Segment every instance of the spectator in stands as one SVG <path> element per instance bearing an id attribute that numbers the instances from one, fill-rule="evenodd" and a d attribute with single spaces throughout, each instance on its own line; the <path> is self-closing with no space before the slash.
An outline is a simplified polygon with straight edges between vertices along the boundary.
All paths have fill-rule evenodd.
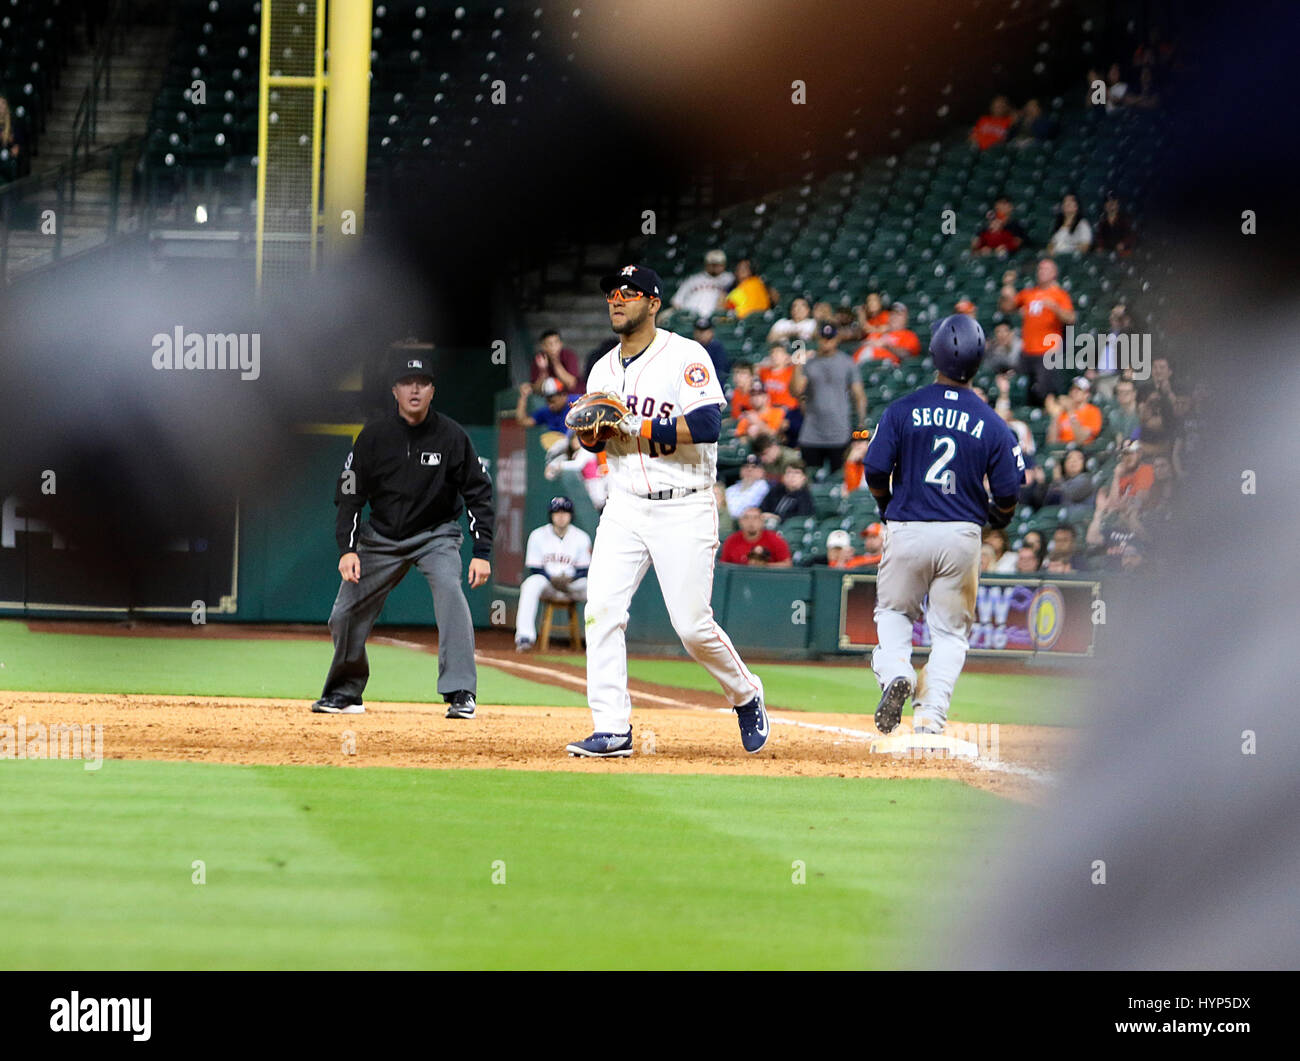
<path id="1" fill-rule="evenodd" d="M 14 114 L 5 95 L 0 95 L 0 152 L 8 152 L 9 157 L 17 162 L 17 173 L 19 177 L 26 175 L 30 168 L 29 162 L 26 154 L 23 127 Z"/>
<path id="2" fill-rule="evenodd" d="M 866 295 L 863 305 L 857 309 L 861 337 L 865 339 L 884 332 L 889 328 L 889 312 L 884 308 L 882 299 L 879 293 L 873 291 Z"/>
<path id="3" fill-rule="evenodd" d="M 863 562 L 868 565 L 879 565 L 882 556 L 884 528 L 880 522 L 873 522 L 863 529 L 862 534 L 864 551 L 862 555 Z"/>
<path id="4" fill-rule="evenodd" d="M 726 489 L 721 482 L 714 482 L 713 489 L 718 516 L 718 533 L 720 540 L 724 541 L 736 529 L 736 522 L 730 511 L 726 498 Z"/>
<path id="5" fill-rule="evenodd" d="M 1026 244 L 1027 234 L 1023 226 L 1014 216 L 1014 204 L 1008 196 L 1002 195 L 996 199 L 992 210 L 986 213 L 984 227 L 973 240 L 971 247 L 974 252 L 983 255 L 994 253 L 1004 256 L 1020 249 Z"/>
<path id="6" fill-rule="evenodd" d="M 894 303 L 890 308 L 889 330 L 866 340 L 854 353 L 854 361 L 860 363 L 866 359 L 885 360 L 897 365 L 905 359 L 921 356 L 921 345 L 917 336 L 909 327 L 909 310 L 903 303 Z"/>
<path id="7" fill-rule="evenodd" d="M 1144 452 L 1151 456 L 1171 454 L 1174 440 L 1177 434 L 1176 419 L 1173 407 L 1173 399 L 1159 389 L 1149 389 L 1139 403 L 1139 437 L 1143 445 Z"/>
<path id="8" fill-rule="evenodd" d="M 735 285 L 735 277 L 726 268 L 726 255 L 721 249 L 712 249 L 705 254 L 703 271 L 691 275 L 685 278 L 670 300 L 671 311 L 689 314 L 690 318 L 710 317 L 721 310 L 726 293 Z"/>
<path id="9" fill-rule="evenodd" d="M 743 319 L 752 313 L 766 311 L 776 302 L 778 293 L 769 287 L 758 274 L 751 261 L 746 258 L 737 262 L 735 270 L 735 286 L 725 295 L 724 308 L 735 315 L 738 319 Z"/>
<path id="10" fill-rule="evenodd" d="M 1092 568 L 1099 570 L 1120 570 L 1123 566 L 1123 555 L 1126 549 L 1135 544 L 1140 528 L 1137 505 L 1118 502 L 1106 490 L 1097 494 L 1095 511 L 1086 531 L 1085 539 L 1092 561 Z"/>
<path id="11" fill-rule="evenodd" d="M 1082 445 L 1090 444 L 1100 435 L 1102 428 L 1102 414 L 1100 409 L 1090 401 L 1091 385 L 1085 377 L 1076 377 L 1063 399 L 1048 395 L 1044 410 L 1052 419 L 1048 426 L 1047 439 L 1050 444 L 1075 443 Z"/>
<path id="12" fill-rule="evenodd" d="M 1040 568 L 1040 559 L 1036 550 L 1028 545 L 1021 545 L 1017 551 L 1015 568 L 1013 573 L 1024 575 L 1036 575 Z"/>
<path id="13" fill-rule="evenodd" d="M 740 479 L 725 490 L 726 507 L 733 518 L 738 519 L 744 511 L 751 508 L 758 510 L 770 489 L 770 484 L 764 475 L 763 467 L 757 454 L 748 454 L 740 467 Z"/>
<path id="14" fill-rule="evenodd" d="M 1151 463 L 1153 474 L 1152 486 L 1141 502 L 1139 510 L 1144 527 L 1150 532 L 1153 524 L 1164 522 L 1171 518 L 1174 497 L 1177 485 L 1172 462 L 1167 456 L 1156 456 Z"/>
<path id="15" fill-rule="evenodd" d="M 549 431 L 567 433 L 568 429 L 564 422 L 569 407 L 576 398 L 568 394 L 558 379 L 545 378 L 537 389 L 533 384 L 526 382 L 520 385 L 515 415 L 517 422 L 525 427 L 541 426 Z M 527 409 L 529 396 L 539 392 L 545 397 L 545 404 L 530 415 Z"/>
<path id="16" fill-rule="evenodd" d="M 850 493 L 865 486 L 865 470 L 863 464 L 868 446 L 868 439 L 855 439 L 849 447 L 844 459 L 844 472 L 845 492 Z"/>
<path id="17" fill-rule="evenodd" d="M 751 396 L 752 392 L 752 386 L 755 380 L 752 363 L 739 361 L 732 368 L 730 413 L 732 417 L 738 420 L 744 413 L 752 408 Z"/>
<path id="18" fill-rule="evenodd" d="M 1119 64 L 1112 63 L 1104 80 L 1095 68 L 1088 71 L 1088 85 L 1087 102 L 1091 107 L 1103 102 L 1106 113 L 1111 114 L 1122 108 L 1128 89 L 1127 83 L 1123 79 Z M 1098 88 L 1100 88 L 1102 98 L 1098 98 Z"/>
<path id="19" fill-rule="evenodd" d="M 792 567 L 791 553 L 788 545 L 779 532 L 764 528 L 763 513 L 758 508 L 752 506 L 743 510 L 739 518 L 739 529 L 727 538 L 722 547 L 720 562 L 753 566 Z"/>
<path id="20" fill-rule="evenodd" d="M 796 367 L 787 348 L 782 344 L 774 344 L 770 349 L 766 362 L 759 367 L 759 377 L 766 389 L 771 404 L 785 412 L 787 422 L 786 433 L 788 439 L 793 445 L 797 440 L 802 420 L 799 400 L 792 390 Z"/>
<path id="21" fill-rule="evenodd" d="M 987 344 L 984 365 L 990 370 L 999 374 L 1016 371 L 1019 365 L 1022 348 L 1021 340 L 1008 322 L 1001 321 L 994 326 L 992 335 Z"/>
<path id="22" fill-rule="evenodd" d="M 1026 423 L 1016 417 L 1010 399 L 1011 377 L 1006 373 L 1001 373 L 994 379 L 999 392 L 994 404 L 995 409 L 1016 436 L 1027 464 L 1031 462 L 1036 450 L 1036 445 L 1032 432 Z"/>
<path id="23" fill-rule="evenodd" d="M 1048 368 L 1044 363 L 1044 355 L 1052 345 L 1063 344 L 1063 327 L 1076 322 L 1077 318 L 1070 296 L 1057 282 L 1058 272 L 1055 262 L 1048 256 L 1038 261 L 1035 286 L 1017 292 L 1007 278 L 1014 278 L 1013 271 L 1005 274 L 998 309 L 1006 315 L 1018 309 L 1022 315 L 1022 353 L 1020 371 L 1030 379 L 1030 401 L 1041 407 L 1048 395 L 1061 393 L 1062 369 Z"/>
<path id="24" fill-rule="evenodd" d="M 976 305 L 967 296 L 963 296 L 955 303 L 953 312 L 967 315 L 975 319 L 979 316 Z"/>
<path id="25" fill-rule="evenodd" d="M 765 476 L 770 479 L 776 480 L 781 478 L 787 468 L 794 464 L 803 464 L 800 456 L 794 449 L 782 445 L 773 434 L 761 434 L 751 438 L 752 452 L 757 455 L 762 463 Z"/>
<path id="26" fill-rule="evenodd" d="M 1114 394 L 1117 406 L 1109 413 L 1107 434 L 1121 444 L 1136 438 L 1140 427 L 1140 417 L 1137 400 L 1136 384 L 1130 379 L 1120 379 L 1115 386 Z"/>
<path id="27" fill-rule="evenodd" d="M 968 138 L 972 146 L 982 151 L 1005 141 L 1016 116 L 1006 96 L 997 96 L 992 101 L 989 113 L 980 117 L 975 124 Z"/>
<path id="28" fill-rule="evenodd" d="M 560 333 L 554 329 L 548 329 L 542 333 L 539 339 L 539 348 L 534 357 L 530 381 L 535 386 L 548 378 L 557 380 L 566 393 L 581 394 L 583 389 L 579 375 L 580 369 L 576 353 L 564 345 Z"/>
<path id="29" fill-rule="evenodd" d="M 1126 257 L 1135 247 L 1135 234 L 1131 220 L 1123 209 L 1115 191 L 1109 191 L 1104 202 L 1102 214 L 1097 224 L 1094 248 L 1099 253 L 1113 252 Z"/>
<path id="30" fill-rule="evenodd" d="M 1143 400 L 1153 393 L 1161 394 L 1171 402 L 1176 398 L 1175 389 L 1173 385 L 1173 370 L 1168 358 L 1163 356 L 1157 356 L 1152 359 L 1150 379 L 1139 388 L 1139 401 Z"/>
<path id="31" fill-rule="evenodd" d="M 1043 566 L 1043 560 L 1048 556 L 1048 544 L 1043 539 L 1043 532 L 1039 530 L 1027 530 L 1020 544 L 1030 546 L 1037 560 L 1034 569 L 1036 571 Z"/>
<path id="32" fill-rule="evenodd" d="M 785 408 L 771 403 L 769 394 L 761 381 L 754 381 L 751 386 L 750 401 L 751 407 L 737 421 L 736 435 L 740 438 L 752 438 L 758 435 L 767 434 L 781 435 L 787 429 L 787 416 Z"/>
<path id="33" fill-rule="evenodd" d="M 1011 574 L 1016 572 L 1017 554 L 1009 549 L 1007 536 L 1004 530 L 991 528 L 983 534 L 985 545 L 993 551 L 993 561 L 990 568 L 990 573 L 999 574 Z"/>
<path id="34" fill-rule="evenodd" d="M 1086 458 L 1083 451 L 1075 449 L 1066 452 L 1061 460 L 1054 465 L 1052 483 L 1048 488 L 1044 504 L 1048 506 L 1059 506 L 1067 509 L 1063 518 L 1075 522 L 1091 515 L 1096 486 L 1092 476 L 1086 472 Z"/>
<path id="35" fill-rule="evenodd" d="M 981 545 L 979 565 L 979 571 L 981 574 L 988 573 L 992 573 L 997 556 L 993 547 L 986 542 Z"/>
<path id="36" fill-rule="evenodd" d="M 1087 369 L 1084 376 L 1093 382 L 1096 393 L 1103 398 L 1109 398 L 1114 392 L 1125 366 L 1120 362 L 1121 343 L 1131 348 L 1131 341 L 1128 337 L 1132 334 L 1133 324 L 1126 305 L 1121 302 L 1112 307 L 1108 315 L 1108 330 L 1099 340 L 1096 369 Z"/>
<path id="37" fill-rule="evenodd" d="M 1132 504 L 1138 505 L 1154 483 L 1154 470 L 1151 464 L 1143 461 L 1143 446 L 1140 441 L 1132 440 L 1124 445 L 1106 493 L 1108 503 L 1118 508 Z"/>
<path id="38" fill-rule="evenodd" d="M 1047 253 L 1051 255 L 1087 253 L 1092 246 L 1092 232 L 1090 224 L 1082 214 L 1077 195 L 1072 192 L 1065 194 L 1055 212 L 1054 231 L 1047 244 Z"/>
<path id="39" fill-rule="evenodd" d="M 1057 525 L 1053 533 L 1044 570 L 1054 574 L 1064 574 L 1073 573 L 1084 569 L 1083 557 L 1079 553 L 1077 532 L 1072 524 L 1062 523 Z"/>
<path id="40" fill-rule="evenodd" d="M 817 328 L 817 323 L 812 316 L 811 302 L 805 297 L 799 296 L 792 300 L 789 315 L 776 321 L 769 331 L 767 338 L 769 344 L 782 343 L 799 340 L 807 345 L 811 343 Z"/>
<path id="41" fill-rule="evenodd" d="M 694 324 L 694 338 L 708 353 L 718 379 L 723 380 L 727 379 L 730 369 L 729 359 L 724 345 L 716 338 L 713 323 L 711 317 L 699 317 Z"/>
<path id="42" fill-rule="evenodd" d="M 804 517 L 814 515 L 814 501 L 809 485 L 806 471 L 801 462 L 786 467 L 779 482 L 770 488 L 759 507 L 766 513 L 774 514 L 781 522 L 794 517 Z"/>
<path id="43" fill-rule="evenodd" d="M 826 541 L 826 565 L 831 568 L 846 568 L 862 566 L 861 558 L 854 556 L 851 538 L 847 530 L 837 529 L 828 533 Z"/>
<path id="44" fill-rule="evenodd" d="M 1160 97 L 1154 69 L 1149 66 L 1143 66 L 1139 74 L 1139 91 L 1135 93 L 1130 93 L 1123 99 L 1126 107 L 1144 110 L 1154 110 L 1160 107 Z"/>
<path id="45" fill-rule="evenodd" d="M 799 446 L 805 462 L 814 473 L 828 464 L 832 475 L 840 470 L 855 427 L 866 421 L 867 399 L 861 378 L 852 359 L 838 349 L 838 331 L 832 323 L 821 326 L 816 352 L 801 366 L 797 366 L 791 386 L 792 393 L 802 401 L 803 418 L 799 433 Z"/>
<path id="46" fill-rule="evenodd" d="M 1057 132 L 1057 124 L 1054 117 L 1044 112 L 1038 100 L 1030 98 L 1021 110 L 1019 118 L 1012 131 L 1011 145 L 1015 147 L 1022 148 L 1054 139 Z"/>

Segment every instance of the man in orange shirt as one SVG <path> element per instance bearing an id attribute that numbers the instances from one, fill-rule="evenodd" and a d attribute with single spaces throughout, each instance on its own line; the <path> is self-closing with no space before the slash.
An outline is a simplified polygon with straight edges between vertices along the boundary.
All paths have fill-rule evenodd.
<path id="1" fill-rule="evenodd" d="M 1044 363 L 1044 355 L 1052 346 L 1059 346 L 1064 353 L 1063 327 L 1075 323 L 1077 318 L 1070 296 L 1057 282 L 1058 272 L 1055 262 L 1046 256 L 1037 263 L 1036 286 L 1017 292 L 1013 284 L 1014 272 L 1007 272 L 999 298 L 999 310 L 1006 315 L 1019 309 L 1023 320 L 1020 370 L 1029 377 L 1031 402 L 1042 407 L 1048 394 L 1058 394 L 1063 388 L 1063 369 L 1048 368 Z"/>
<path id="2" fill-rule="evenodd" d="M 741 438 L 762 434 L 780 435 L 786 425 L 786 412 L 784 408 L 770 404 L 769 395 L 762 382 L 756 380 L 752 385 L 751 396 L 751 408 L 737 421 L 737 436 Z"/>
<path id="3" fill-rule="evenodd" d="M 1099 408 L 1089 401 L 1091 385 L 1085 377 L 1078 377 L 1072 383 L 1064 399 L 1058 399 L 1051 395 L 1047 396 L 1045 410 L 1052 418 L 1048 426 L 1047 441 L 1051 444 L 1074 443 L 1086 445 L 1094 441 L 1100 434 L 1102 427 L 1102 414 Z"/>
<path id="4" fill-rule="evenodd" d="M 1016 116 L 1005 96 L 998 96 L 993 99 L 991 106 L 990 113 L 980 117 L 977 121 L 969 137 L 971 144 L 982 151 L 1005 140 L 1009 130 Z"/>
<path id="5" fill-rule="evenodd" d="M 879 335 L 871 337 L 854 352 L 854 361 L 859 364 L 867 358 L 889 361 L 898 365 L 906 358 L 919 356 L 921 352 L 920 342 L 915 333 L 908 328 L 909 310 L 901 303 L 894 303 L 889 310 L 889 330 Z"/>

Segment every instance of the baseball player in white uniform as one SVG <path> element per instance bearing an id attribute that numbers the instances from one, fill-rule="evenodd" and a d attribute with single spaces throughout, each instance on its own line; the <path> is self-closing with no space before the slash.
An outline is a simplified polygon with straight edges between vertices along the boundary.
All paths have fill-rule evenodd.
<path id="1" fill-rule="evenodd" d="M 586 390 L 616 394 L 631 411 L 618 423 L 619 434 L 603 443 L 581 437 L 584 447 L 606 454 L 610 492 L 598 526 L 589 574 L 586 612 L 588 696 L 596 732 L 566 748 L 575 757 L 627 757 L 632 749 L 625 633 L 631 599 L 652 563 L 673 625 L 688 653 L 715 677 L 737 714 L 744 748 L 752 754 L 765 746 L 770 728 L 760 680 L 748 669 L 712 614 L 711 599 L 715 555 L 718 544 L 718 515 L 713 491 L 724 394 L 706 350 L 694 341 L 655 326 L 663 285 L 654 269 L 630 264 L 601 279 L 612 328 L 621 342 L 591 367 Z"/>
<path id="2" fill-rule="evenodd" d="M 530 651 L 536 639 L 536 617 L 540 600 L 560 602 L 585 601 L 588 569 L 591 562 L 591 539 L 584 531 L 572 525 L 574 506 L 569 496 L 555 496 L 549 503 L 550 521 L 530 532 L 526 547 L 524 563 L 529 575 L 521 582 L 515 636 L 517 651 Z"/>

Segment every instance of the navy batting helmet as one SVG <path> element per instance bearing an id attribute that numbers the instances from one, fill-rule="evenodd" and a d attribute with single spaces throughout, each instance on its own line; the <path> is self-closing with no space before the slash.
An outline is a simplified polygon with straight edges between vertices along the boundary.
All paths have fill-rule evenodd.
<path id="1" fill-rule="evenodd" d="M 979 323 L 967 314 L 959 313 L 944 318 L 933 326 L 929 350 L 937 370 L 951 379 L 961 382 L 968 382 L 975 374 L 985 353 L 985 335 Z"/>
<path id="2" fill-rule="evenodd" d="M 568 496 L 554 496 L 549 503 L 548 510 L 550 513 L 565 512 L 572 514 L 574 510 L 574 506 L 572 501 Z"/>

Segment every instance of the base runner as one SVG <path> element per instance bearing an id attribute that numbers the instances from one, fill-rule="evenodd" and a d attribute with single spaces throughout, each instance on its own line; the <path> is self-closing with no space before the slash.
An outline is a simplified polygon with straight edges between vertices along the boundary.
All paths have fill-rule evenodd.
<path id="1" fill-rule="evenodd" d="M 993 408 L 971 390 L 970 383 L 985 353 L 985 336 L 978 323 L 962 313 L 943 318 L 934 328 L 930 348 L 936 370 L 936 382 L 888 405 L 876 427 L 864 458 L 865 477 L 887 527 L 878 574 L 875 616 L 879 641 L 872 658 L 872 667 L 883 691 L 874 716 L 877 730 L 888 734 L 898 725 L 906 699 L 914 694 L 913 732 L 928 734 L 943 732 L 952 694 L 966 657 L 977 592 L 982 528 L 986 522 L 997 528 L 1006 526 L 1014 511 L 1025 468 L 1018 441 Z M 913 623 L 922 617 L 923 611 L 931 633 L 931 654 L 920 680 L 911 664 Z"/>
<path id="2" fill-rule="evenodd" d="M 718 536 L 718 515 L 713 490 L 722 407 L 727 403 L 707 352 L 695 341 L 656 327 L 661 291 L 660 277 L 651 268 L 628 265 L 601 280 L 612 328 L 621 342 L 597 361 L 587 379 L 588 398 L 599 391 L 615 397 L 606 405 L 622 414 L 597 427 L 578 431 L 583 447 L 607 455 L 609 496 L 598 525 L 588 577 L 586 616 L 588 696 L 596 732 L 566 748 L 575 757 L 627 757 L 632 749 L 625 634 L 630 601 L 652 563 L 674 628 L 688 653 L 715 677 L 737 714 L 744 749 L 754 754 L 766 744 L 770 728 L 760 680 L 747 668 L 727 636 L 714 619 L 710 601 Z"/>

